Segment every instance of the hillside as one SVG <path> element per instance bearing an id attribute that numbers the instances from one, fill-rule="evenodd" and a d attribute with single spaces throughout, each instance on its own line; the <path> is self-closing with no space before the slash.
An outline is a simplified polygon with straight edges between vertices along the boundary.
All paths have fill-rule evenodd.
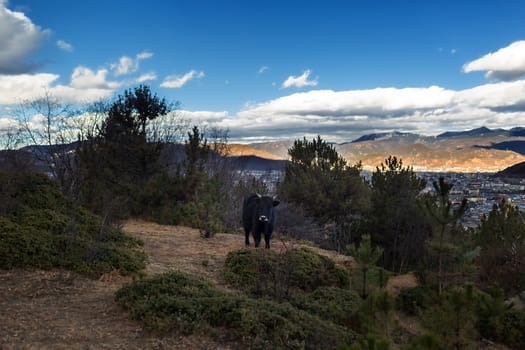
<path id="1" fill-rule="evenodd" d="M 0 349 L 193 349 L 238 349 L 243 347 L 225 337 L 209 337 L 200 333 L 185 336 L 169 334 L 162 335 L 144 330 L 141 324 L 132 320 L 115 302 L 115 292 L 132 279 L 115 273 L 109 273 L 96 280 L 90 279 L 62 270 L 40 271 L 15 270 L 0 270 L 0 312 L 2 319 L 0 326 Z M 123 225 L 123 231 L 144 242 L 144 249 L 149 258 L 145 273 L 149 277 L 172 271 L 180 271 L 211 282 L 218 290 L 231 291 L 223 277 L 224 264 L 228 253 L 243 247 L 243 236 L 236 234 L 220 234 L 208 239 L 202 238 L 198 230 L 185 227 L 167 226 L 141 221 L 130 220 Z M 352 270 L 356 269 L 355 261 L 350 257 L 319 249 L 308 245 L 308 249 L 331 258 L 338 266 Z M 396 294 L 403 288 L 416 286 L 414 276 L 410 274 L 390 278 L 386 289 Z M 413 318 L 396 314 L 396 323 L 408 334 L 415 336 L 421 332 L 421 325 Z M 287 249 L 303 247 L 302 243 L 291 241 L 282 241 L 277 235 L 272 250 L 283 252 Z M 483 344 L 483 349 L 508 350 L 505 346 L 488 342 Z"/>
<path id="2" fill-rule="evenodd" d="M 495 177 L 512 178 L 525 179 L 525 162 L 521 162 L 494 174 Z"/>
<path id="3" fill-rule="evenodd" d="M 413 166 L 416 171 L 496 172 L 518 163 L 525 161 L 525 137 L 522 128 L 515 128 L 510 130 L 479 128 L 471 130 L 456 132 L 448 132 L 435 136 L 427 136 L 410 133 L 395 132 L 364 135 L 354 141 L 334 145 L 336 149 L 351 165 L 361 161 L 365 169 L 372 170 L 386 159 L 391 154 L 403 159 L 405 165 Z M 248 145 L 253 148 L 274 154 L 279 157 L 287 159 L 287 149 L 293 145 L 292 141 L 288 142 L 280 141 Z M 249 149 L 245 149 L 247 155 Z"/>
<path id="4" fill-rule="evenodd" d="M 236 345 L 226 342 L 219 343 L 206 337 L 196 335 L 181 337 L 160 336 L 144 331 L 139 323 L 130 321 L 127 316 L 114 302 L 114 292 L 130 279 L 113 273 L 105 275 L 98 280 L 92 280 L 60 270 L 44 271 L 0 270 L 0 313 L 3 318 L 0 324 L 0 349 L 163 349 L 233 349 Z M 139 221 L 128 221 L 123 227 L 124 231 L 144 242 L 144 248 L 149 257 L 145 274 L 150 275 L 176 270 L 184 271 L 208 280 L 221 289 L 227 288 L 222 276 L 222 270 L 227 253 L 243 247 L 243 236 L 231 234 L 218 234 L 212 238 L 206 239 L 201 238 L 199 231 L 185 227 L 165 226 Z M 334 259 L 339 265 L 354 266 L 351 257 L 311 248 Z M 273 250 L 284 249 L 284 245 L 277 237 L 274 244 Z"/>
<path id="5" fill-rule="evenodd" d="M 228 146 L 229 156 L 235 157 L 244 156 L 256 156 L 262 158 L 274 160 L 283 160 L 287 157 L 283 157 L 277 153 L 273 153 L 264 149 L 259 149 L 255 147 L 241 144 L 230 144 Z"/>
<path id="6" fill-rule="evenodd" d="M 373 170 L 389 156 L 394 155 L 403 160 L 405 165 L 413 166 L 416 171 L 490 172 L 497 172 L 518 163 L 525 161 L 525 128 L 514 128 L 510 130 L 479 128 L 465 131 L 446 132 L 436 136 L 428 136 L 411 133 L 395 132 L 368 134 L 351 141 L 333 145 L 337 150 L 351 165 L 361 161 L 365 170 Z M 246 144 L 228 144 L 227 150 L 229 157 L 234 160 L 234 166 L 243 170 L 257 170 L 282 169 L 288 157 L 288 151 L 293 145 L 293 140 Z M 16 151 L 0 151 L 0 167 L 5 168 L 13 164 L 26 168 L 30 165 L 43 172 L 49 172 L 48 164 L 42 161 L 50 151 L 48 147 L 26 147 Z M 171 164 L 180 163 L 184 157 L 183 144 L 166 144 L 163 150 L 163 158 Z M 58 146 L 68 150 L 74 148 L 75 144 Z M 35 152 L 42 155 L 36 158 Z"/>

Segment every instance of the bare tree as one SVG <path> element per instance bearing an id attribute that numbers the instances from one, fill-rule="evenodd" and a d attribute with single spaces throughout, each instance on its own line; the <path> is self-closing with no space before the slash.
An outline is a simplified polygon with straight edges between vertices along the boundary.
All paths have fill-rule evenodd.
<path id="1" fill-rule="evenodd" d="M 15 119 L 5 118 L 1 120 L 0 131 L 0 169 L 12 169 L 18 171 L 23 171 L 31 168 L 32 166 L 30 156 L 28 152 L 24 152 L 18 149 L 22 146 L 22 138 L 23 130 Z"/>
<path id="2" fill-rule="evenodd" d="M 19 121 L 19 128 L 21 136 L 20 143 L 28 146 L 35 162 L 51 176 L 58 181 L 65 194 L 69 195 L 73 189 L 75 180 L 73 174 L 75 166 L 74 147 L 73 143 L 79 136 L 79 122 L 83 118 L 79 118 L 80 112 L 74 110 L 71 106 L 60 101 L 46 89 L 41 97 L 31 100 L 24 101 L 15 108 L 14 113 Z"/>
<path id="3" fill-rule="evenodd" d="M 148 140 L 150 142 L 158 142 L 166 144 L 173 143 L 182 143 L 182 142 L 186 135 L 186 131 L 190 128 L 190 121 L 182 118 L 176 110 L 172 109 L 169 113 L 160 116 L 155 119 L 149 121 L 146 128 Z M 178 104 L 174 104 L 174 107 L 169 108 L 177 108 Z"/>

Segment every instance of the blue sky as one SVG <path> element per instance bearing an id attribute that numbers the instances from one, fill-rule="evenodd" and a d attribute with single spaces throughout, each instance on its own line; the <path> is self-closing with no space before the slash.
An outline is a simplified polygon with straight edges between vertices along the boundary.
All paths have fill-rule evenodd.
<path id="1" fill-rule="evenodd" d="M 113 96 L 141 83 L 147 84 L 162 97 L 181 103 L 180 115 L 200 125 L 213 125 L 229 129 L 232 141 L 248 142 L 320 135 L 331 141 L 348 141 L 367 133 L 397 130 L 427 134 L 485 126 L 506 128 L 525 125 L 525 1 L 283 1 L 140 1 L 0 0 L 0 106 L 0 128 L 13 118 L 5 107 L 40 96 L 47 90 L 66 103 L 80 103 Z"/>

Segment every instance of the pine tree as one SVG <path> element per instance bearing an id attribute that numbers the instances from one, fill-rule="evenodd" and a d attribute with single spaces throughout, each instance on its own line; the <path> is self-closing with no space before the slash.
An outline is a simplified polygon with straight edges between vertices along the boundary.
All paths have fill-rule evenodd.
<path id="1" fill-rule="evenodd" d="M 428 201 L 425 203 L 429 213 L 438 227 L 439 233 L 437 238 L 438 268 L 438 292 L 440 296 L 443 291 L 444 276 L 443 275 L 444 271 L 443 262 L 444 256 L 446 252 L 445 241 L 445 234 L 448 227 L 458 221 L 465 213 L 467 206 L 467 200 L 463 197 L 461 204 L 456 208 L 452 208 L 452 203 L 449 198 L 450 191 L 453 187 L 453 184 L 446 182 L 443 177 L 439 177 L 439 182 L 434 181 L 433 186 L 436 193 L 434 200 Z"/>
<path id="2" fill-rule="evenodd" d="M 346 246 L 352 239 L 351 235 L 354 229 L 354 225 L 369 206 L 369 188 L 364 180 L 360 175 L 361 165 L 349 166 L 344 158 L 338 154 L 334 147 L 323 140 L 319 136 L 311 141 L 304 139 L 295 141 L 293 147 L 289 149 L 290 161 L 286 166 L 284 179 L 278 189 L 279 195 L 282 199 L 300 207 L 320 224 L 335 224 L 335 233 L 332 239 L 338 251 L 344 250 Z"/>
<path id="3" fill-rule="evenodd" d="M 367 285 L 367 274 L 370 268 L 375 265 L 378 260 L 383 253 L 383 249 L 379 247 L 372 247 L 371 239 L 371 235 L 362 235 L 360 243 L 358 247 L 357 243 L 353 246 L 349 246 L 350 253 L 358 263 L 363 276 L 361 297 L 366 298 L 368 294 Z"/>
<path id="4" fill-rule="evenodd" d="M 106 210 L 100 203 L 109 203 L 113 206 L 131 210 L 131 214 L 141 214 L 142 209 L 141 196 L 142 191 L 147 185 L 152 176 L 163 170 L 160 161 L 161 144 L 149 139 L 147 126 L 148 122 L 169 112 L 171 107 L 165 100 L 152 93 L 148 86 L 141 85 L 135 88 L 127 90 L 107 106 L 107 117 L 102 122 L 97 134 L 90 135 L 86 141 L 81 142 L 78 150 L 81 188 L 81 201 L 87 206 L 98 213 Z M 118 203 L 113 203 L 118 198 Z"/>
<path id="5" fill-rule="evenodd" d="M 487 216 L 483 217 L 479 228 L 478 243 L 481 248 L 481 253 L 480 260 L 482 281 L 489 284 L 496 284 L 503 288 L 508 295 L 525 290 L 525 274 L 523 274 L 525 267 L 525 221 L 523 215 L 517 207 L 511 203 L 504 201 L 494 205 L 492 210 Z"/>
<path id="6" fill-rule="evenodd" d="M 372 208 L 367 219 L 367 230 L 371 233 L 373 242 L 383 247 L 384 251 L 382 262 L 383 266 L 394 271 L 400 271 L 407 267 L 419 263 L 424 251 L 424 242 L 428 237 L 430 233 L 428 220 L 420 208 L 418 200 L 419 195 L 426 183 L 423 179 L 418 178 L 411 167 L 405 167 L 401 159 L 391 155 L 375 171 L 372 176 Z"/>

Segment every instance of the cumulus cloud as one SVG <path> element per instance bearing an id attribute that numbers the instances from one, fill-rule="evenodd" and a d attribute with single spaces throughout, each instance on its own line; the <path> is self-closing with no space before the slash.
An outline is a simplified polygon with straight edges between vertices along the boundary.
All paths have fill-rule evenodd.
<path id="1" fill-rule="evenodd" d="M 26 100 L 31 100 L 39 98 L 46 92 L 66 103 L 87 103 L 111 96 L 116 89 L 128 85 L 157 79 L 155 72 L 144 73 L 135 78 L 114 80 L 109 79 L 110 75 L 116 76 L 136 72 L 139 68 L 139 61 L 153 57 L 152 53 L 145 51 L 136 55 L 134 59 L 124 56 L 120 59 L 118 64 L 114 64 L 95 70 L 85 66 L 79 66 L 74 69 L 67 84 L 62 82 L 60 75 L 49 73 L 7 75 L 0 72 L 0 105 L 7 105 L 16 104 Z"/>
<path id="2" fill-rule="evenodd" d="M 383 88 L 345 91 L 317 90 L 293 94 L 258 104 L 248 106 L 234 116 L 227 116 L 216 122 L 219 127 L 229 128 L 231 139 L 247 142 L 269 140 L 290 139 L 315 136 L 319 134 L 329 141 L 340 142 L 350 141 L 368 133 L 399 131 L 418 133 L 426 135 L 435 135 L 445 131 L 469 129 L 482 126 L 496 128 L 517 126 L 525 121 L 525 81 L 516 81 L 488 84 L 464 90 L 450 90 L 435 86 L 424 88 Z"/>
<path id="3" fill-rule="evenodd" d="M 318 83 L 317 79 L 311 80 L 309 80 L 310 74 L 311 74 L 311 70 L 305 70 L 302 75 L 298 76 L 289 76 L 282 84 L 282 88 L 298 87 L 299 88 L 309 86 L 316 86 Z"/>
<path id="4" fill-rule="evenodd" d="M 487 54 L 480 58 L 463 65 L 463 71 L 466 73 L 477 71 L 486 71 L 486 77 L 504 81 L 509 81 L 517 79 L 525 75 L 525 40 L 521 41 L 516 41 L 508 46 L 491 53 Z"/>
<path id="5" fill-rule="evenodd" d="M 68 52 L 73 52 L 73 46 L 69 43 L 63 40 L 58 40 L 56 43 L 57 46 L 62 50 Z"/>
<path id="6" fill-rule="evenodd" d="M 0 104 L 14 104 L 23 100 L 32 99 L 43 94 L 44 90 L 49 88 L 60 76 L 56 74 L 44 73 L 32 74 L 8 75 L 0 75 Z"/>
<path id="7" fill-rule="evenodd" d="M 138 70 L 138 61 L 131 58 L 127 56 L 122 56 L 119 60 L 119 62 L 111 65 L 112 70 L 113 68 L 114 74 L 115 76 L 119 76 L 135 72 Z"/>
<path id="8" fill-rule="evenodd" d="M 229 116 L 227 111 L 221 111 L 217 112 L 211 111 L 191 111 L 183 110 L 179 111 L 179 115 L 183 118 L 190 121 L 198 123 L 210 123 L 210 124 L 222 121 Z"/>
<path id="9" fill-rule="evenodd" d="M 203 71 L 200 71 L 192 70 L 187 73 L 181 76 L 169 76 L 164 79 L 160 86 L 166 88 L 180 88 L 193 79 L 199 79 L 204 77 L 205 75 Z"/>
<path id="10" fill-rule="evenodd" d="M 109 97 L 117 86 L 117 83 L 104 81 L 106 73 L 102 71 L 95 72 L 83 67 L 79 67 L 73 72 L 69 85 L 58 84 L 59 75 L 47 73 L 33 74 L 7 75 L 0 75 L 0 104 L 9 105 L 18 103 L 28 100 L 32 100 L 41 97 L 47 91 L 53 96 L 66 103 L 82 103 L 95 101 L 99 99 Z"/>
<path id="11" fill-rule="evenodd" d="M 454 92 L 435 86 L 427 88 L 407 88 L 403 89 L 389 88 L 380 88 L 369 90 L 334 91 L 330 90 L 316 90 L 300 93 L 296 93 L 254 106 L 240 112 L 239 115 L 244 116 L 262 114 L 269 112 L 290 115 L 347 116 L 372 115 L 376 117 L 386 117 L 401 114 L 414 110 L 423 110 L 446 106 L 451 100 Z"/>
<path id="12" fill-rule="evenodd" d="M 142 83 L 148 81 L 156 80 L 157 78 L 157 77 L 156 73 L 152 72 L 148 72 L 150 73 L 146 73 L 139 76 L 136 80 L 137 83 Z"/>
<path id="13" fill-rule="evenodd" d="M 72 74 L 70 83 L 70 87 L 77 89 L 113 89 L 117 88 L 120 84 L 116 82 L 110 82 L 106 80 L 108 73 L 107 69 L 101 69 L 96 72 L 86 67 L 80 66 L 75 68 Z"/>
<path id="14" fill-rule="evenodd" d="M 47 29 L 43 29 L 32 22 L 24 13 L 10 10 L 6 7 L 7 1 L 0 1 L 0 42 L 3 46 L 0 50 L 0 74 L 18 74 L 27 73 L 34 70 L 38 65 L 30 61 L 31 55 L 39 48 L 51 32 Z"/>
<path id="15" fill-rule="evenodd" d="M 7 132 L 15 130 L 19 124 L 19 121 L 13 118 L 5 117 L 4 118 L 0 117 L 0 136 L 6 133 Z"/>
<path id="16" fill-rule="evenodd" d="M 123 56 L 120 58 L 118 63 L 114 63 L 110 65 L 111 70 L 112 69 L 115 76 L 119 76 L 134 73 L 139 70 L 140 61 L 153 57 L 153 53 L 145 51 L 136 55 L 134 59 L 128 56 Z"/>

